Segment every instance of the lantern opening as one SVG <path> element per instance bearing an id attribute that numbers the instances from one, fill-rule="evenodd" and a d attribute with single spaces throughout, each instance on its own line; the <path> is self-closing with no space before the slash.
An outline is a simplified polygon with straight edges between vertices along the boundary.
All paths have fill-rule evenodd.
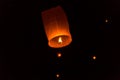
<path id="1" fill-rule="evenodd" d="M 67 35 L 58 35 L 60 36 L 56 36 L 49 40 L 48 43 L 49 46 L 55 48 L 59 48 L 69 45 L 71 42 L 72 41 L 71 36 Z"/>

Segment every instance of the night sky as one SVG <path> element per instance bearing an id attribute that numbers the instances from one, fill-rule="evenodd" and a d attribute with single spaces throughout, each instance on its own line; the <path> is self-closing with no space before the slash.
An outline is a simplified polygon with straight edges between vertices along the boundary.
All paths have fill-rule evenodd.
<path id="1" fill-rule="evenodd" d="M 120 10 L 120 1 L 118 0 L 61 0 L 0 0 L 0 80 L 116 80 L 120 80 L 120 59 L 119 42 Z M 64 10 L 67 16 L 72 37 L 73 41 L 69 46 L 63 48 L 55 49 L 49 47 L 47 42 L 47 38 L 45 33 L 41 15 L 42 10 L 43 11 L 48 9 L 60 5 Z M 59 59 L 57 56 L 57 53 L 61 53 L 62 55 Z M 57 79 L 56 74 L 58 74 L 61 76 Z M 97 56 L 94 61 L 93 56 Z"/>

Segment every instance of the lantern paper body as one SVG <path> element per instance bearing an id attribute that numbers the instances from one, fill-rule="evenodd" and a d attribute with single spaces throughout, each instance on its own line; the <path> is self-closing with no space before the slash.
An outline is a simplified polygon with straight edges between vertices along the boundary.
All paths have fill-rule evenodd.
<path id="1" fill-rule="evenodd" d="M 66 15 L 65 14 L 63 10 L 60 6 L 56 6 L 58 7 L 52 8 L 50 9 L 42 12 L 42 16 L 44 27 L 48 40 L 48 45 L 53 48 L 59 48 L 64 47 L 70 44 L 72 40 L 71 35 L 69 30 L 69 26 Z"/>

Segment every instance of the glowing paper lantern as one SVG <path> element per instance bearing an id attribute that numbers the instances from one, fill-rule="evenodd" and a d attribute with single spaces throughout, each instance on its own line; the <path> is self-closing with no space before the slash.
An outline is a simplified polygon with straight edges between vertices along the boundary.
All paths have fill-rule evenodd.
<path id="1" fill-rule="evenodd" d="M 61 75 L 57 74 L 56 77 L 59 78 L 60 76 Z"/>
<path id="2" fill-rule="evenodd" d="M 94 61 L 96 58 L 96 56 L 93 56 Z"/>
<path id="3" fill-rule="evenodd" d="M 42 16 L 44 27 L 48 40 L 48 45 L 51 47 L 55 48 L 59 48 L 64 47 L 70 44 L 72 40 L 72 39 L 69 29 L 69 25 L 67 19 L 67 18 L 63 9 L 59 6 L 58 6 L 54 8 L 52 8 L 50 9 L 42 12 Z"/>
<path id="4" fill-rule="evenodd" d="M 61 53 L 57 53 L 57 57 L 61 58 L 60 57 L 63 55 Z"/>

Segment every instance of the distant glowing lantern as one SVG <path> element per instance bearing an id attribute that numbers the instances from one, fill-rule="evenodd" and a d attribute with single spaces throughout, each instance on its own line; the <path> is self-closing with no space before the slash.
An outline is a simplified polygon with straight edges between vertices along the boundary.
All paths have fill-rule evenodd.
<path id="1" fill-rule="evenodd" d="M 107 24 L 108 20 L 108 19 L 106 19 L 105 21 Z"/>
<path id="2" fill-rule="evenodd" d="M 57 57 L 61 58 L 60 57 L 63 55 L 61 53 L 57 53 Z"/>
<path id="3" fill-rule="evenodd" d="M 69 25 L 67 19 L 67 18 L 63 9 L 59 6 L 52 8 L 48 10 L 42 12 L 42 18 L 44 26 L 45 32 L 47 36 L 48 40 L 48 45 L 53 48 L 59 48 L 64 47 L 68 45 L 72 42 L 72 38 L 69 30 Z"/>
<path id="4" fill-rule="evenodd" d="M 93 56 L 94 61 L 96 58 L 96 56 Z"/>
<path id="5" fill-rule="evenodd" d="M 56 77 L 59 78 L 61 76 L 58 74 L 56 74 Z"/>

